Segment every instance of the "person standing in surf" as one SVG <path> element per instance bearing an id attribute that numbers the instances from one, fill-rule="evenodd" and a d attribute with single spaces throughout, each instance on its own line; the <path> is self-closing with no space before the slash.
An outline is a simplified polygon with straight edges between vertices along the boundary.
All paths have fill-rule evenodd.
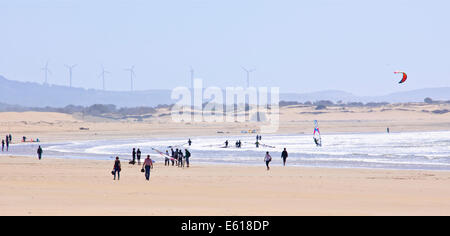
<path id="1" fill-rule="evenodd" d="M 9 149 L 9 138 L 10 137 L 6 136 L 6 150 L 8 153 Z"/>
<path id="2" fill-rule="evenodd" d="M 266 152 L 266 154 L 264 160 L 266 164 L 267 170 L 271 170 L 270 169 L 269 165 L 272 160 L 272 158 L 270 154 L 268 153 L 270 152 Z"/>
<path id="3" fill-rule="evenodd" d="M 153 162 L 150 157 L 150 155 L 147 155 L 147 157 L 144 162 L 143 165 L 143 169 L 145 169 L 145 177 L 148 182 L 150 179 L 150 171 L 153 167 Z"/>
<path id="4" fill-rule="evenodd" d="M 140 149 L 138 148 L 137 152 L 136 153 L 137 157 L 138 165 L 140 165 L 141 153 Z"/>
<path id="5" fill-rule="evenodd" d="M 41 160 L 43 152 L 42 148 L 40 147 L 42 146 L 39 146 L 37 151 L 38 157 L 38 159 Z"/>
<path id="6" fill-rule="evenodd" d="M 116 158 L 113 169 L 114 180 L 116 180 L 116 174 L 119 181 L 120 180 L 121 164 L 119 158 L 120 157 L 116 157 Z"/>
<path id="7" fill-rule="evenodd" d="M 133 148 L 132 153 L 132 160 L 128 163 L 134 165 L 136 162 L 136 150 L 137 149 Z"/>
<path id="8" fill-rule="evenodd" d="M 283 160 L 283 166 L 287 165 L 286 164 L 286 161 L 288 157 L 288 153 L 285 147 L 284 150 L 281 155 L 281 156 Z"/>

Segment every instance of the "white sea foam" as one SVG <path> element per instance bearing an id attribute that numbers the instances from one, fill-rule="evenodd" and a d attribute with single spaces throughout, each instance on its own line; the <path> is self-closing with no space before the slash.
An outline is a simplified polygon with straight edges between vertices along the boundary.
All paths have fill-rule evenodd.
<path id="1" fill-rule="evenodd" d="M 131 159 L 131 148 L 140 148 L 144 155 L 151 154 L 158 162 L 164 159 L 151 149 L 155 148 L 165 152 L 170 145 L 180 145 L 173 148 L 189 148 L 192 154 L 191 162 L 206 163 L 219 163 L 261 165 L 266 151 L 272 154 L 275 165 L 281 165 L 280 153 L 286 147 L 289 153 L 288 164 L 302 166 L 345 167 L 412 169 L 427 169 L 450 170 L 450 132 L 411 132 L 409 133 L 401 133 L 381 134 L 377 133 L 361 134 L 323 134 L 323 147 L 315 147 L 311 135 L 279 135 L 263 136 L 262 143 L 276 148 L 263 147 L 255 148 L 256 139 L 253 135 L 241 136 L 221 136 L 192 138 L 193 146 L 187 147 L 187 139 L 176 138 L 168 139 L 140 139 L 118 140 L 82 141 L 60 143 L 42 144 L 44 151 L 44 155 L 71 158 L 109 159 L 113 156 L 119 156 L 123 159 Z M 27 155 L 34 155 L 36 144 L 12 146 L 16 154 Z M 243 144 L 242 148 L 236 148 L 234 143 L 240 139 Z M 223 148 L 225 140 L 229 140 L 229 148 Z"/>

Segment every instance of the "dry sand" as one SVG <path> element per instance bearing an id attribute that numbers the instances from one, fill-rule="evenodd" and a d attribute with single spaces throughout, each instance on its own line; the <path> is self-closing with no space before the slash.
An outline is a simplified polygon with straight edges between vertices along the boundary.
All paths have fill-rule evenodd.
<path id="1" fill-rule="evenodd" d="M 122 163 L 123 167 L 121 181 L 114 181 L 110 173 L 113 163 L 108 161 L 46 159 L 39 161 L 35 158 L 13 157 L 0 157 L 0 215 L 450 215 L 450 172 L 348 169 L 303 168 L 275 166 L 268 172 L 263 164 L 259 167 L 218 166 L 195 165 L 188 169 L 156 165 L 151 174 L 151 182 L 146 181 L 138 166 L 132 166 Z"/>

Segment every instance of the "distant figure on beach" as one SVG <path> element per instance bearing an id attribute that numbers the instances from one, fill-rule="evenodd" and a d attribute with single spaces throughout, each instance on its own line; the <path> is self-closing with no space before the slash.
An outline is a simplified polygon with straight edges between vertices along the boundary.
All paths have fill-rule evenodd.
<path id="1" fill-rule="evenodd" d="M 180 167 L 184 167 L 184 163 L 183 160 L 184 156 L 182 151 L 180 148 L 178 155 L 178 166 Z"/>
<path id="2" fill-rule="evenodd" d="M 174 166 L 174 161 L 175 163 L 174 159 L 175 161 L 175 153 L 172 147 L 171 150 L 171 155 L 172 159 L 171 157 L 172 166 Z"/>
<path id="3" fill-rule="evenodd" d="M 137 154 L 136 152 L 137 157 L 138 165 L 140 165 L 141 153 L 140 149 L 138 147 Z"/>
<path id="4" fill-rule="evenodd" d="M 13 135 L 9 134 L 9 140 L 11 144 L 12 142 L 12 136 Z"/>
<path id="5" fill-rule="evenodd" d="M 132 161 L 129 163 L 134 165 L 136 162 L 135 163 L 136 157 L 136 150 L 137 149 L 133 148 L 132 153 Z"/>
<path id="6" fill-rule="evenodd" d="M 267 170 L 271 170 L 270 169 L 269 165 L 272 160 L 272 158 L 270 154 L 268 153 L 270 152 L 266 152 L 266 154 L 264 160 L 266 163 Z"/>
<path id="7" fill-rule="evenodd" d="M 286 161 L 288 157 L 288 153 L 285 147 L 284 150 L 281 155 L 281 156 L 283 160 L 283 165 L 285 166 L 286 165 Z"/>
<path id="8" fill-rule="evenodd" d="M 10 141 L 9 143 L 9 138 L 10 137 L 6 136 L 6 151 L 9 151 L 9 145 Z"/>
<path id="9" fill-rule="evenodd" d="M 153 162 L 150 157 L 150 155 L 147 155 L 147 157 L 144 162 L 143 165 L 144 170 L 145 168 L 145 177 L 148 182 L 150 178 L 150 171 L 153 167 Z"/>
<path id="10" fill-rule="evenodd" d="M 229 143 L 227 139 L 225 143 L 225 148 L 228 148 Z"/>
<path id="11" fill-rule="evenodd" d="M 192 142 L 190 138 L 188 141 L 188 145 L 191 146 L 192 144 Z"/>
<path id="12" fill-rule="evenodd" d="M 165 166 L 170 166 L 170 162 L 169 155 L 170 157 L 168 150 L 166 150 L 165 162 Z M 173 149 L 172 152 L 173 154 Z"/>
<path id="13" fill-rule="evenodd" d="M 390 133 L 390 129 L 388 127 L 387 129 L 387 133 L 389 134 Z"/>
<path id="14" fill-rule="evenodd" d="M 179 154 L 179 150 L 177 149 L 176 148 L 174 157 L 175 163 L 175 165 L 178 166 Z"/>
<path id="15" fill-rule="evenodd" d="M 256 148 L 259 148 L 260 143 L 258 142 L 260 141 L 256 141 L 255 146 L 256 144 Z"/>
<path id="16" fill-rule="evenodd" d="M 2 140 L 2 153 L 4 150 L 5 145 L 5 141 L 3 138 Z"/>
<path id="17" fill-rule="evenodd" d="M 186 167 L 189 168 L 189 159 L 191 156 L 191 152 L 190 154 L 189 150 L 185 149 L 185 153 Z"/>
<path id="18" fill-rule="evenodd" d="M 43 152 L 42 148 L 40 147 L 42 146 L 39 146 L 37 151 L 38 157 L 38 159 L 41 160 Z"/>
<path id="19" fill-rule="evenodd" d="M 27 140 L 26 136 L 23 136 L 22 138 L 22 142 L 26 142 L 26 138 Z"/>
<path id="20" fill-rule="evenodd" d="M 121 164 L 119 158 L 120 157 L 116 157 L 116 158 L 113 169 L 114 180 L 116 180 L 116 173 L 119 181 L 120 180 Z"/>

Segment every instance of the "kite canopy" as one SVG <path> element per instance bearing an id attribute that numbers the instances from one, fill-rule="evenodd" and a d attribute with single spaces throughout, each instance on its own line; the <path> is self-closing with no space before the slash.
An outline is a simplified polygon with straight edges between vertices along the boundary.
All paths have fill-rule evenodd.
<path id="1" fill-rule="evenodd" d="M 406 82 L 407 78 L 407 74 L 404 72 L 397 71 L 393 73 L 396 74 L 402 74 L 402 80 L 398 83 L 401 84 L 403 83 Z"/>

